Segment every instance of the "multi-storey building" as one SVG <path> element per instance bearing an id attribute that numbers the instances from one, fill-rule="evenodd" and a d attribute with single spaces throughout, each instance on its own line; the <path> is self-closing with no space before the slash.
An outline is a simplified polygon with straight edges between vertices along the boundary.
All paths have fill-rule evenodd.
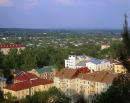
<path id="1" fill-rule="evenodd" d="M 46 79 L 53 80 L 55 72 L 56 67 L 52 66 L 45 66 L 42 68 L 36 69 L 32 69 L 32 70 L 27 72 L 32 73 L 37 75 L 37 76 L 43 79 Z"/>
<path id="2" fill-rule="evenodd" d="M 65 61 L 65 67 L 68 68 L 75 69 L 83 67 L 87 67 L 92 71 L 90 72 L 96 71 L 111 70 L 112 69 L 112 65 L 110 61 L 106 60 L 103 59 L 103 60 L 90 57 L 89 57 L 85 55 L 78 56 L 74 55 L 69 55 L 68 59 L 66 60 Z"/>
<path id="3" fill-rule="evenodd" d="M 121 62 L 117 61 L 113 62 L 113 69 L 115 73 L 123 73 L 123 74 L 127 73 L 127 70 Z"/>
<path id="4" fill-rule="evenodd" d="M 7 55 L 11 49 L 17 49 L 18 51 L 19 54 L 20 52 L 20 50 L 24 50 L 25 48 L 25 46 L 21 44 L 0 44 L 0 50 L 3 54 Z"/>
<path id="5" fill-rule="evenodd" d="M 74 88 L 76 87 L 75 83 L 75 79 L 78 75 L 79 73 L 83 73 L 81 74 L 85 73 L 89 73 L 91 71 L 87 68 L 81 68 L 79 69 L 63 69 L 59 71 L 57 71 L 55 76 L 54 79 L 54 85 L 58 88 L 59 88 L 64 92 L 66 93 L 64 94 L 70 95 L 68 96 L 76 94 L 76 92 Z"/>
<path id="6" fill-rule="evenodd" d="M 75 56 L 77 55 L 69 55 L 68 59 L 65 59 L 65 68 L 69 68 L 74 69 L 82 67 L 85 67 L 84 63 L 85 63 L 91 59 L 91 58 L 85 55 Z"/>
<path id="7" fill-rule="evenodd" d="M 72 91 L 74 87 L 75 89 L 75 79 L 74 79 L 76 76 L 78 72 L 77 69 L 72 70 L 74 69 L 64 69 L 62 70 L 57 72 L 54 78 L 54 85 L 58 88 L 62 90 L 65 94 L 70 96 L 71 95 L 76 94 L 74 93 L 76 92 Z"/>
<path id="8" fill-rule="evenodd" d="M 15 77 L 14 83 L 10 85 L 7 85 L 3 90 L 5 99 L 6 97 L 7 99 L 7 94 L 10 93 L 10 94 L 18 99 L 21 99 L 27 97 L 25 96 L 30 96 L 34 94 L 35 92 L 47 90 L 51 87 L 53 86 L 53 81 L 45 79 L 42 79 L 33 74 L 29 73 L 23 73 Z"/>
<path id="9" fill-rule="evenodd" d="M 106 60 L 102 60 L 93 58 L 91 60 L 86 63 L 86 67 L 87 67 L 92 71 L 90 72 L 98 71 L 111 70 L 112 70 L 112 63 L 111 65 L 110 61 Z"/>
<path id="10" fill-rule="evenodd" d="M 84 97 L 87 101 L 87 103 L 95 103 L 93 102 L 94 100 L 96 95 L 102 93 L 100 92 L 105 92 L 109 87 L 112 83 L 113 81 L 118 75 L 113 73 L 114 72 L 104 71 L 98 71 L 91 73 L 87 74 L 83 74 L 77 75 L 79 76 L 75 79 L 76 87 L 78 93 L 82 93 L 84 96 Z"/>
<path id="11" fill-rule="evenodd" d="M 57 72 L 54 78 L 54 85 L 58 88 L 59 88 L 64 92 L 66 93 L 64 94 L 71 96 L 69 97 L 79 94 L 83 94 L 84 97 L 87 101 L 87 103 L 93 103 L 91 102 L 95 100 L 94 99 L 96 95 L 96 94 L 100 94 L 102 92 L 106 91 L 108 88 L 112 83 L 115 77 L 116 79 L 117 75 L 117 74 L 112 73 L 114 72 L 106 71 L 97 71 L 92 73 L 86 72 L 79 72 L 79 70 L 77 69 L 62 69 L 61 71 Z"/>

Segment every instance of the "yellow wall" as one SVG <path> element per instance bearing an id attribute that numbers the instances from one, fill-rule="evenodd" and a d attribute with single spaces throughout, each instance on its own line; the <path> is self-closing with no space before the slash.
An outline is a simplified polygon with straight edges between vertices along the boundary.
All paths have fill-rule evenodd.
<path id="1" fill-rule="evenodd" d="M 6 85 L 6 81 L 0 81 L 0 91 L 3 91 L 3 89 Z"/>
<path id="2" fill-rule="evenodd" d="M 11 95 L 16 97 L 17 99 L 21 99 L 26 97 L 26 96 L 31 94 L 32 95 L 36 92 L 40 91 L 44 91 L 49 89 L 49 88 L 53 86 L 53 82 L 52 84 L 42 85 L 37 86 L 26 89 L 17 91 L 9 90 L 4 88 L 4 95 L 6 99 L 6 94 L 10 93 Z"/>
<path id="3" fill-rule="evenodd" d="M 81 93 L 83 94 L 85 99 L 87 100 L 89 97 L 88 103 L 91 103 L 91 99 L 93 98 L 95 94 L 100 94 L 102 92 L 106 91 L 110 85 L 106 84 L 107 83 L 103 83 L 92 81 L 86 80 L 81 78 L 69 79 L 62 78 L 56 77 L 54 77 L 54 85 L 58 88 L 62 90 L 64 92 L 66 93 L 64 94 L 70 95 L 75 93 L 76 94 L 81 94 Z"/>
<path id="4" fill-rule="evenodd" d="M 127 71 L 127 69 L 121 64 L 114 64 L 114 72 L 117 73 L 126 73 Z"/>
<path id="5" fill-rule="evenodd" d="M 2 53 L 3 51 L 3 54 L 7 55 L 11 49 L 9 48 L 2 48 L 0 49 Z M 15 49 L 19 50 L 18 51 L 18 55 L 20 52 L 20 50 L 24 50 L 26 48 L 24 47 L 20 47 Z"/>

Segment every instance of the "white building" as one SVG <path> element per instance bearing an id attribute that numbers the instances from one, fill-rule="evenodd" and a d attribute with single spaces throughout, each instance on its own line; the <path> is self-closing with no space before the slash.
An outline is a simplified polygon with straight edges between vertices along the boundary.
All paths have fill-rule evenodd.
<path id="1" fill-rule="evenodd" d="M 110 61 L 106 60 L 102 60 L 93 58 L 88 62 L 86 63 L 86 67 L 87 67 L 92 71 L 90 72 L 98 71 L 111 70 L 112 70 L 112 63 L 111 65 Z"/>
<path id="2" fill-rule="evenodd" d="M 85 67 L 84 63 L 85 63 L 91 59 L 91 58 L 85 55 L 75 56 L 77 55 L 69 55 L 68 59 L 65 59 L 65 68 L 69 68 L 74 69 L 82 67 Z"/>
<path id="3" fill-rule="evenodd" d="M 65 68 L 69 68 L 74 69 L 83 67 L 87 67 L 92 71 L 90 72 L 96 71 L 111 70 L 112 68 L 112 63 L 111 65 L 110 61 L 106 60 L 102 59 L 104 60 L 92 58 L 85 55 L 75 56 L 77 55 L 69 55 L 68 59 L 65 60 Z"/>
<path id="4" fill-rule="evenodd" d="M 105 44 L 105 43 L 101 45 L 101 50 L 107 49 L 110 48 L 110 44 Z"/>

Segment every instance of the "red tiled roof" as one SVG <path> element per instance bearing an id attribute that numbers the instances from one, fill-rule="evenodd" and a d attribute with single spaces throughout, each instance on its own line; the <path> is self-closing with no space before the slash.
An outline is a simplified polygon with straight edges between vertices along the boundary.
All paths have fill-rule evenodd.
<path id="1" fill-rule="evenodd" d="M 46 79 L 35 78 L 37 79 L 32 79 L 30 80 L 17 83 L 10 85 L 5 87 L 5 89 L 14 90 L 12 91 L 17 91 L 31 88 L 32 87 L 40 85 L 44 85 L 53 83 L 54 82 Z"/>
<path id="2" fill-rule="evenodd" d="M 20 44 L 0 44 L 0 48 L 17 48 L 26 47 L 24 45 Z"/>
<path id="3" fill-rule="evenodd" d="M 81 67 L 83 68 L 79 68 L 79 73 L 90 73 L 90 70 L 86 67 Z"/>
<path id="4" fill-rule="evenodd" d="M 24 81 L 36 78 L 38 78 L 35 74 L 23 72 L 23 73 L 15 77 L 14 79 L 20 81 Z"/>

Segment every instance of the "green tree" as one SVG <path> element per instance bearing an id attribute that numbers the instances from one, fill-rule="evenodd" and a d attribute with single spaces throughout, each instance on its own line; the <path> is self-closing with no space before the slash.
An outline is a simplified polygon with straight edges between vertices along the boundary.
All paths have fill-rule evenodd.
<path id="1" fill-rule="evenodd" d="M 112 87 L 111 85 L 110 87 L 107 91 L 102 93 L 96 97 L 96 102 L 94 103 L 129 103 L 130 101 L 130 97 L 129 99 L 130 95 L 130 80 L 128 80 L 128 78 L 124 75 L 120 75 L 116 80 L 115 78 L 115 82 L 114 80 Z"/>
<path id="2" fill-rule="evenodd" d="M 124 54 L 121 54 L 121 58 L 120 59 L 123 63 L 126 68 L 127 68 L 128 72 L 130 72 L 130 62 L 128 60 L 130 57 L 130 34 L 128 28 L 127 16 L 125 13 L 125 18 L 124 25 L 123 34 L 122 32 L 123 42 L 125 47 L 125 51 L 122 52 L 125 52 L 125 56 Z"/>
<path id="3" fill-rule="evenodd" d="M 120 75 L 117 79 L 116 78 L 111 87 L 105 92 L 104 92 L 97 96 L 96 101 L 96 103 L 130 103 L 130 80 L 127 76 L 126 74 L 122 74 L 124 75 Z M 125 14 L 125 20 L 123 32 L 122 34 L 123 38 L 124 48 L 125 46 L 124 51 L 119 51 L 120 56 L 120 60 L 122 61 L 124 65 L 128 70 L 129 73 L 130 71 L 130 62 L 129 64 L 128 59 L 130 56 L 130 40 L 128 28 L 127 17 Z"/>
<path id="4" fill-rule="evenodd" d="M 21 98 L 20 103 L 69 103 L 70 99 L 71 98 L 66 97 L 64 93 L 55 87 L 50 88 L 48 91 L 39 92 L 37 92 L 32 96 L 28 96 L 24 99 L 22 99 Z"/>
<path id="5" fill-rule="evenodd" d="M 18 58 L 17 53 L 17 49 L 11 49 L 9 53 L 7 53 L 9 54 L 5 56 L 4 62 L 5 68 L 12 69 L 13 69 L 17 68 L 18 64 L 17 66 Z"/>
<path id="6" fill-rule="evenodd" d="M 33 49 L 32 48 L 28 48 L 26 49 L 22 52 L 21 53 L 22 63 L 21 68 L 24 70 L 29 70 L 35 68 L 36 68 L 36 55 Z"/>
<path id="7" fill-rule="evenodd" d="M 16 101 L 16 97 L 12 96 L 9 92 L 8 94 L 6 94 L 7 99 L 1 103 L 15 103 Z"/>

